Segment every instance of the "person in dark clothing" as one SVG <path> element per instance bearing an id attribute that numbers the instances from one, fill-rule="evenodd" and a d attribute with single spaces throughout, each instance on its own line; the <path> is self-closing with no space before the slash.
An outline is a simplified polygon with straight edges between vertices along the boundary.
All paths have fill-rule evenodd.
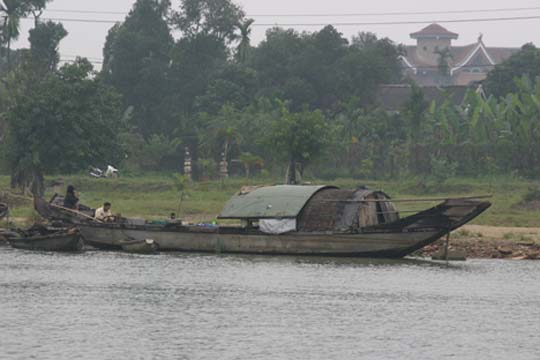
<path id="1" fill-rule="evenodd" d="M 75 189 L 73 185 L 69 185 L 67 189 L 66 194 L 64 198 L 64 207 L 71 209 L 78 210 L 79 208 L 79 199 L 76 195 L 75 193 Z"/>

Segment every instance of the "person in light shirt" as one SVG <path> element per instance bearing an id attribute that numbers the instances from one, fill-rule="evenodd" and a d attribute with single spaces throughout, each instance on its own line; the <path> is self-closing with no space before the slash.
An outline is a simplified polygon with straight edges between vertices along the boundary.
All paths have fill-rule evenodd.
<path id="1" fill-rule="evenodd" d="M 114 217 L 111 211 L 111 203 L 107 202 L 105 203 L 104 203 L 103 207 L 98 208 L 95 213 L 95 219 L 98 220 L 105 222 L 110 222 L 114 221 Z"/>

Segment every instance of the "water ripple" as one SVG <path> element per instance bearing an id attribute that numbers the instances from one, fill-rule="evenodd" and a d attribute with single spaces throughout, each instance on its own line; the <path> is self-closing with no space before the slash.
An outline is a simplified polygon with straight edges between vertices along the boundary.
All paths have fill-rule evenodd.
<path id="1" fill-rule="evenodd" d="M 540 262 L 475 261 L 449 266 L 414 260 L 389 261 L 379 260 L 276 257 L 221 256 L 190 254 L 174 254 L 148 257 L 113 253 L 92 252 L 78 255 L 46 254 L 0 249 L 0 359 L 271 359 L 431 359 L 438 358 L 473 359 L 539 359 L 540 353 L 537 321 L 540 317 Z"/>

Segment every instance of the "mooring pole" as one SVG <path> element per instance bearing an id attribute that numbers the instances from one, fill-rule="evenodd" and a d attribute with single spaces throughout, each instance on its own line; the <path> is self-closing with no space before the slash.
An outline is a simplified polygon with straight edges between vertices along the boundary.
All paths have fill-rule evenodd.
<path id="1" fill-rule="evenodd" d="M 449 230 L 446 237 L 445 248 L 444 253 L 444 257 L 448 265 L 449 252 L 449 248 L 450 234 L 450 230 Z"/>

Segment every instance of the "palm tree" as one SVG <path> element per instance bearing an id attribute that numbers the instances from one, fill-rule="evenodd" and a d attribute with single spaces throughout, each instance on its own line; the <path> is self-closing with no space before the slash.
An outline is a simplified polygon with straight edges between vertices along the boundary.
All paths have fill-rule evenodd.
<path id="1" fill-rule="evenodd" d="M 240 42 L 237 49 L 237 58 L 240 63 L 245 64 L 247 60 L 249 51 L 251 47 L 250 43 L 251 27 L 255 20 L 253 19 L 246 19 L 246 20 L 237 24 L 237 28 L 239 29 L 240 33 Z"/>
<path id="2" fill-rule="evenodd" d="M 438 57 L 438 64 L 437 66 L 439 74 L 443 77 L 443 83 L 440 85 L 447 85 L 450 75 L 450 61 L 454 58 L 449 48 L 445 47 L 446 48 L 434 50 Z"/>
<path id="3" fill-rule="evenodd" d="M 0 17 L 4 17 L 4 22 L 2 30 L 2 40 L 6 42 L 7 48 L 7 63 L 8 71 L 11 67 L 11 44 L 13 40 L 17 40 L 20 34 L 20 20 L 30 13 L 34 13 L 35 25 L 37 23 L 42 10 L 49 0 L 0 0 Z"/>
<path id="4" fill-rule="evenodd" d="M 263 166 L 264 162 L 263 160 L 260 156 L 254 155 L 248 152 L 241 154 L 239 159 L 243 163 L 245 170 L 246 178 L 249 180 L 251 176 L 251 169 L 255 166 Z"/>
<path id="5" fill-rule="evenodd" d="M 4 22 L 2 32 L 3 39 L 6 43 L 7 54 L 6 56 L 8 71 L 11 67 L 11 43 L 18 38 L 20 34 L 19 30 L 21 17 L 24 15 L 27 8 L 27 4 L 18 0 L 0 0 L 0 12 L 4 18 Z"/>
<path id="6" fill-rule="evenodd" d="M 228 169 L 229 165 L 229 156 L 232 148 L 236 143 L 237 147 L 242 141 L 242 138 L 240 130 L 239 117 L 240 116 L 237 110 L 229 104 L 225 104 L 215 118 L 211 120 L 209 128 L 208 128 L 210 136 L 208 142 L 212 144 L 220 144 L 221 148 L 222 159 L 221 161 L 225 169 Z"/>

